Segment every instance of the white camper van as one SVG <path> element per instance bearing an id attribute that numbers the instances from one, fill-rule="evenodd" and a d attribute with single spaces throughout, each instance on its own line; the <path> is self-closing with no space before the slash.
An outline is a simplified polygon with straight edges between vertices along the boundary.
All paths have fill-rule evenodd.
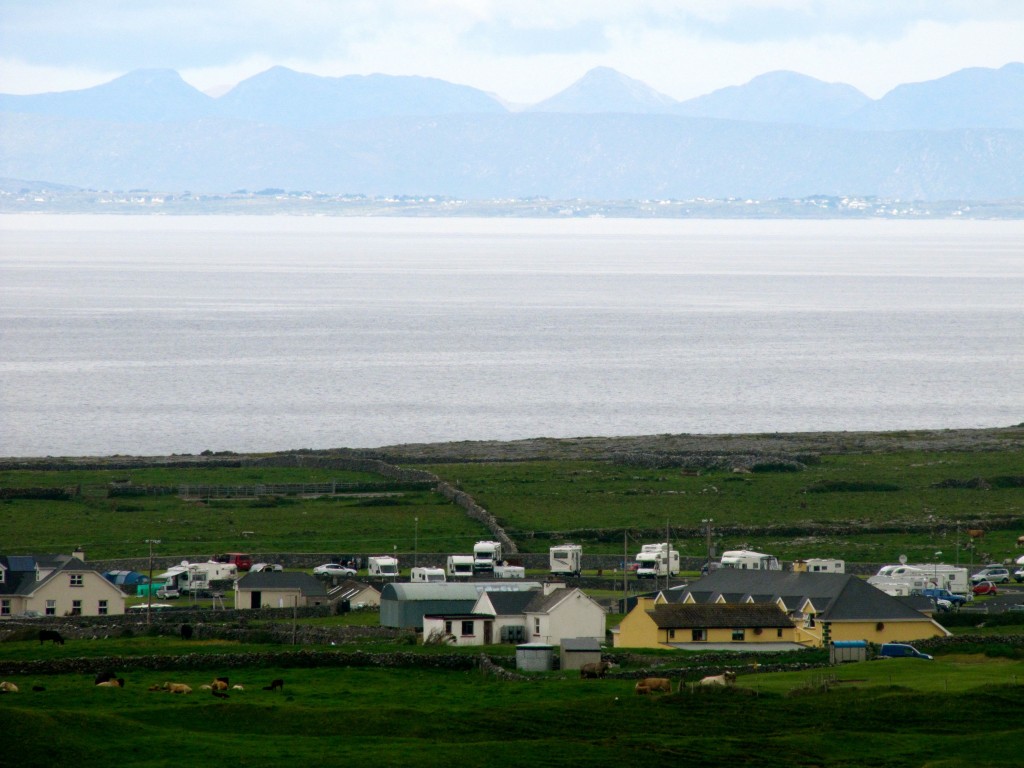
<path id="1" fill-rule="evenodd" d="M 549 552 L 549 567 L 552 575 L 566 575 L 577 576 L 581 575 L 582 545 L 567 543 L 562 545 L 550 547 Z"/>
<path id="2" fill-rule="evenodd" d="M 368 575 L 382 577 L 397 577 L 398 573 L 398 560 L 391 556 L 376 556 L 368 558 Z"/>
<path id="3" fill-rule="evenodd" d="M 472 577 L 474 572 L 474 558 L 470 555 L 450 555 L 447 559 L 446 573 L 449 578 L 459 579 Z"/>
<path id="4" fill-rule="evenodd" d="M 431 567 L 414 567 L 411 571 L 411 582 L 424 582 L 433 583 L 446 581 L 445 571 L 441 568 Z"/>
<path id="5" fill-rule="evenodd" d="M 728 568 L 752 570 L 781 570 L 781 565 L 775 556 L 748 550 L 732 550 L 723 552 L 721 559 L 722 568 Z"/>
<path id="6" fill-rule="evenodd" d="M 636 555 L 636 575 L 638 579 L 647 578 L 655 578 L 668 575 L 674 576 L 678 574 L 680 569 L 680 561 L 679 552 L 670 548 L 669 542 L 642 545 L 641 552 Z"/>
<path id="7" fill-rule="evenodd" d="M 493 572 L 494 566 L 501 563 L 502 559 L 502 546 L 500 542 L 492 541 L 479 541 L 474 545 L 473 556 L 473 569 L 474 573 L 486 573 Z"/>
<path id="8" fill-rule="evenodd" d="M 793 562 L 792 570 L 796 572 L 819 573 L 845 573 L 845 561 L 840 559 L 813 558 L 809 558 L 805 560 L 799 559 Z"/>

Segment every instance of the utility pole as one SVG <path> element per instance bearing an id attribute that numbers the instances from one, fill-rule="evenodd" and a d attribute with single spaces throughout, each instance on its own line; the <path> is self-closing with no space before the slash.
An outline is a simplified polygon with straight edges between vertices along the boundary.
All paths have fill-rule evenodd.
<path id="1" fill-rule="evenodd" d="M 414 566 L 415 568 L 418 564 L 418 516 L 414 518 Z"/>
<path id="2" fill-rule="evenodd" d="M 708 518 L 701 521 L 706 527 L 707 568 L 709 576 L 711 572 L 712 550 L 713 550 L 712 543 L 712 530 L 711 526 L 714 519 Z"/>
<path id="3" fill-rule="evenodd" d="M 151 624 L 152 595 L 153 596 L 152 586 L 153 580 L 153 545 L 162 543 L 160 540 L 148 539 L 144 541 L 149 544 L 149 580 L 147 587 L 147 625 Z"/>
<path id="4" fill-rule="evenodd" d="M 624 544 L 623 567 L 623 612 L 626 612 L 626 606 L 628 598 L 628 534 L 626 530 L 624 530 Z"/>

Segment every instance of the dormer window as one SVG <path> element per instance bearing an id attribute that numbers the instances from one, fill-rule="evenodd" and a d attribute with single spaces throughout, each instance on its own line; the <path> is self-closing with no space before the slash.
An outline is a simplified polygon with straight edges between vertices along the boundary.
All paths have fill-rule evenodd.
<path id="1" fill-rule="evenodd" d="M 84 587 L 84 581 L 83 574 L 70 574 L 70 587 Z"/>

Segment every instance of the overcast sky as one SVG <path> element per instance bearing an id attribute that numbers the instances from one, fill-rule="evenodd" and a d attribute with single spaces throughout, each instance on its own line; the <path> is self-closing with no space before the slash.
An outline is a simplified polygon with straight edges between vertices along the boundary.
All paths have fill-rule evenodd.
<path id="1" fill-rule="evenodd" d="M 139 68 L 171 68 L 201 90 L 220 90 L 275 65 L 327 76 L 376 73 L 429 76 L 480 88 L 513 103 L 534 103 L 557 93 L 597 66 L 610 66 L 676 99 L 687 99 L 776 70 L 792 70 L 830 82 L 847 82 L 876 99 L 900 83 L 929 80 L 966 67 L 995 67 L 1024 59 L 1024 2 L 1009 0 L 216 0 L 0 0 L 0 93 L 35 93 L 86 88 Z"/>

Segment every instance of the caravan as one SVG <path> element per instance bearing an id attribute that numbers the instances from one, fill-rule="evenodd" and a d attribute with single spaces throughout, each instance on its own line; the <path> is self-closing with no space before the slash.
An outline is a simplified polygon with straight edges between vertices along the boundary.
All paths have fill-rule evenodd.
<path id="1" fill-rule="evenodd" d="M 771 555 L 747 550 L 733 550 L 723 552 L 721 559 L 721 567 L 726 568 L 753 570 L 771 570 L 776 571 L 781 570 L 781 566 L 777 558 Z"/>
<path id="2" fill-rule="evenodd" d="M 446 575 L 450 578 L 462 579 L 472 577 L 474 572 L 474 558 L 470 555 L 450 555 L 447 559 Z"/>
<path id="3" fill-rule="evenodd" d="M 580 576 L 582 569 L 582 545 L 567 543 L 562 545 L 549 547 L 549 567 L 552 575 Z"/>

